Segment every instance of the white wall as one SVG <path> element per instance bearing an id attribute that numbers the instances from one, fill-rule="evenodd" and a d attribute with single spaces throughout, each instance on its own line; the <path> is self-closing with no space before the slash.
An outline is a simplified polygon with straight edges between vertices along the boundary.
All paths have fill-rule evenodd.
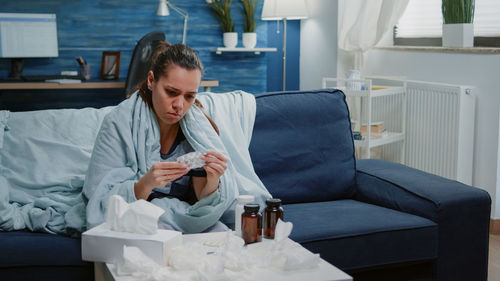
<path id="1" fill-rule="evenodd" d="M 494 54 L 452 53 L 437 52 L 401 51 L 374 49 L 365 54 L 364 59 L 363 75 L 404 76 L 411 80 L 417 80 L 476 86 L 475 91 L 477 99 L 475 128 L 474 147 L 474 158 L 473 185 L 488 191 L 492 198 L 492 217 L 500 220 L 500 177 L 500 166 L 499 136 L 500 80 L 500 53 Z M 301 50 L 300 69 L 301 89 L 321 88 L 321 77 L 345 77 L 348 70 L 353 67 L 353 57 L 337 48 L 337 25 L 338 1 L 330 0 L 307 1 L 312 13 L 310 19 L 302 21 L 301 30 Z"/>
<path id="2" fill-rule="evenodd" d="M 495 209 L 496 182 L 499 133 L 499 123 L 498 114 L 500 106 L 500 53 L 495 54 L 487 53 L 454 53 L 419 51 L 402 51 L 373 49 L 365 55 L 364 75 L 406 76 L 410 80 L 417 80 L 474 86 L 477 99 L 475 130 L 474 144 L 473 185 L 488 191 L 493 198 L 492 214 L 493 218 L 500 218 L 500 206 Z"/>
<path id="3" fill-rule="evenodd" d="M 498 147 L 497 162 L 496 185 L 496 189 L 495 198 L 493 198 L 495 208 L 493 217 L 496 219 L 500 218 L 500 141 L 499 142 Z M 500 127 L 499 125 L 498 131 L 498 135 L 499 141 L 500 139 Z M 499 124 L 500 122 L 500 110 L 499 112 Z"/>
<path id="4" fill-rule="evenodd" d="M 338 1 L 328 0 L 312 0 L 306 2 L 308 10 L 309 18 L 301 21 L 300 42 L 300 90 L 321 88 L 322 77 L 337 77 L 337 27 Z"/>

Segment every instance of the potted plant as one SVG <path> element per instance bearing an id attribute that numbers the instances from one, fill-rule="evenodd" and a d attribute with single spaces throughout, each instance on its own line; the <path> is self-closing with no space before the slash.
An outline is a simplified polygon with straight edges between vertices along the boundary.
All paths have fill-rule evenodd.
<path id="1" fill-rule="evenodd" d="M 244 31 L 242 39 L 244 47 L 249 48 L 254 48 L 257 42 L 257 38 L 255 30 L 257 22 L 257 19 L 255 15 L 256 9 L 257 3 L 258 5 L 258 0 L 240 0 L 242 4 L 244 16 L 245 16 L 244 27 Z"/>
<path id="2" fill-rule="evenodd" d="M 444 47 L 473 47 L 474 36 L 473 29 L 474 12 L 475 4 L 475 0 L 442 0 L 443 29 L 442 42 Z"/>
<path id="3" fill-rule="evenodd" d="M 234 32 L 234 25 L 231 16 L 230 12 L 232 0 L 207 0 L 207 2 L 210 6 L 214 15 L 219 19 L 221 28 L 223 32 L 223 38 L 224 46 L 228 48 L 232 48 L 236 47 L 238 41 L 238 37 L 236 32 Z"/>

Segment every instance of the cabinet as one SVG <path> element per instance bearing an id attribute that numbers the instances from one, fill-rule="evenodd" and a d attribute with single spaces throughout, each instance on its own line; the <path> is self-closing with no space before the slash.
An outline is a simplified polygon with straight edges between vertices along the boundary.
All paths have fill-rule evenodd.
<path id="1" fill-rule="evenodd" d="M 374 158 L 372 154 L 372 149 L 383 146 L 387 155 L 391 155 L 392 159 L 385 159 L 404 163 L 405 147 L 406 105 L 406 82 L 398 80 L 376 79 L 377 82 L 382 84 L 373 85 L 374 79 L 368 79 L 352 80 L 337 78 L 323 78 L 322 84 L 323 88 L 335 88 L 343 91 L 346 96 L 346 98 L 351 116 L 351 122 L 353 133 L 355 138 L 354 142 L 358 158 Z M 378 158 L 387 158 L 382 156 Z"/>

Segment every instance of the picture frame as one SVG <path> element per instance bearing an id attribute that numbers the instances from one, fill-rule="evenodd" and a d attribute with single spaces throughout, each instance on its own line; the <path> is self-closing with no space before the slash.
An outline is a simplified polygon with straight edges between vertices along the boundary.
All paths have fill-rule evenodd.
<path id="1" fill-rule="evenodd" d="M 104 51 L 102 54 L 101 73 L 101 79 L 106 80 L 115 80 L 119 79 L 120 61 L 121 52 Z"/>

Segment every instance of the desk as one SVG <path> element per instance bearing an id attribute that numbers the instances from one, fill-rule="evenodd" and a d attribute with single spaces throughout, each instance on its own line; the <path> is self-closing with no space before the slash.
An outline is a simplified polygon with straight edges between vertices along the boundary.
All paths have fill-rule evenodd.
<path id="1" fill-rule="evenodd" d="M 94 107 L 98 108 L 106 106 L 116 105 L 125 99 L 125 81 L 97 81 L 68 84 L 64 84 L 43 82 L 10 82 L 0 83 L 0 110 L 21 111 L 25 111 L 47 109 L 74 108 Z M 217 87 L 220 83 L 215 80 L 213 81 L 201 81 L 200 87 L 204 87 L 204 91 L 210 91 L 210 87 Z"/>
<path id="2" fill-rule="evenodd" d="M 115 81 L 99 81 L 97 82 L 88 82 L 65 84 L 54 83 L 40 82 L 14 82 L 0 83 L 0 90 L 27 90 L 34 89 L 32 90 L 45 89 L 125 89 L 125 82 Z M 207 81 L 201 81 L 200 87 L 204 87 L 204 91 L 210 91 L 211 87 L 216 87 L 219 85 L 219 81 L 215 80 L 209 80 Z"/>

